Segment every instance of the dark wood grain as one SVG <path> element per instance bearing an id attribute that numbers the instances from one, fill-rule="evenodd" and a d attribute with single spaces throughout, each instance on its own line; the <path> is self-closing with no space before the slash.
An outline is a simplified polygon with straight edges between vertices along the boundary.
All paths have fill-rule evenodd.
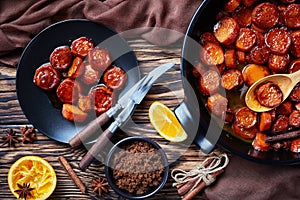
<path id="1" fill-rule="evenodd" d="M 150 138 L 157 142 L 165 151 L 168 157 L 171 169 L 179 166 L 183 169 L 190 170 L 199 162 L 199 155 L 202 154 L 194 144 L 181 151 L 177 144 L 171 143 L 161 138 L 152 127 L 149 121 L 148 114 L 148 110 L 152 102 L 158 100 L 173 109 L 182 101 L 184 95 L 181 83 L 180 60 L 181 44 L 179 43 L 172 46 L 164 47 L 158 47 L 150 44 L 139 38 L 129 40 L 130 46 L 134 49 L 140 65 L 142 77 L 158 65 L 168 62 L 174 62 L 176 66 L 163 75 L 153 86 L 140 105 L 138 105 L 131 120 L 134 122 L 135 126 L 126 126 L 122 128 L 131 135 L 142 135 Z M 78 166 L 79 162 L 86 153 L 86 149 L 82 146 L 73 148 L 66 144 L 60 143 L 48 138 L 37 131 L 37 140 L 32 144 L 16 144 L 16 148 L 10 148 L 6 146 L 0 146 L 0 199 L 15 199 L 9 190 L 7 182 L 7 174 L 10 166 L 19 158 L 26 155 L 37 155 L 46 159 L 54 168 L 56 172 L 58 181 L 56 189 L 49 199 L 122 199 L 110 188 L 109 193 L 99 197 L 92 192 L 91 183 L 98 175 L 105 176 L 104 171 L 104 164 L 98 161 L 94 161 L 85 171 L 81 171 Z M 17 98 L 15 85 L 16 77 L 16 68 L 0 66 L 0 137 L 4 136 L 2 132 L 10 128 L 14 129 L 20 138 L 20 128 L 26 125 L 31 126 L 30 122 L 25 117 L 19 105 Z M 86 186 L 87 190 L 86 194 L 82 194 L 65 172 L 58 160 L 58 156 L 63 156 L 69 161 L 75 172 Z M 165 187 L 158 193 L 149 199 L 180 199 L 175 187 L 172 187 L 173 180 L 169 177 Z M 203 193 L 200 193 L 196 199 L 206 199 Z"/>

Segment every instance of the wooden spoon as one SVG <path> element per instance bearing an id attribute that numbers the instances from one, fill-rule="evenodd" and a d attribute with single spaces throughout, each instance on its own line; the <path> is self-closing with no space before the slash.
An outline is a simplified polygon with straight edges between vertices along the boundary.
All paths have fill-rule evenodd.
<path id="1" fill-rule="evenodd" d="M 256 112 L 263 112 L 271 110 L 276 107 L 266 107 L 261 105 L 258 101 L 256 97 L 256 93 L 255 92 L 258 86 L 262 83 L 267 82 L 271 82 L 275 84 L 279 87 L 283 94 L 283 97 L 282 102 L 287 98 L 292 90 L 299 81 L 300 83 L 300 70 L 296 72 L 291 74 L 276 74 L 268 76 L 265 77 L 255 82 L 248 90 L 245 97 L 245 101 L 247 106 L 252 110 Z"/>

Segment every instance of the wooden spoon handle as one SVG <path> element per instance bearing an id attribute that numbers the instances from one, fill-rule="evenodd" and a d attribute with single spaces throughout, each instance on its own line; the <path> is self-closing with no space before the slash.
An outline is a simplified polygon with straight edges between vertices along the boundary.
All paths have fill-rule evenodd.
<path id="1" fill-rule="evenodd" d="M 298 70 L 298 71 L 291 74 L 290 73 L 290 77 L 293 82 L 293 83 L 298 84 L 296 83 L 300 82 L 300 70 Z"/>

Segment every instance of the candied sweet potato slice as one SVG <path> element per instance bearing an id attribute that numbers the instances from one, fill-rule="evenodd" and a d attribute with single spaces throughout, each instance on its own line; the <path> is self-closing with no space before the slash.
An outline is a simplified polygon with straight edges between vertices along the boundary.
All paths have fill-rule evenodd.
<path id="1" fill-rule="evenodd" d="M 225 45 L 229 45 L 233 43 L 235 40 L 238 34 L 240 28 L 237 22 L 234 18 L 230 17 L 225 17 L 217 23 L 214 27 L 214 34 L 218 41 L 223 44 Z"/>
<path id="2" fill-rule="evenodd" d="M 291 45 L 290 50 L 291 54 L 295 56 L 296 58 L 300 58 L 300 30 L 296 30 L 298 31 L 294 31 L 290 34 L 291 40 Z"/>
<path id="3" fill-rule="evenodd" d="M 201 92 L 205 95 L 211 95 L 215 93 L 219 90 L 220 81 L 220 77 L 218 72 L 213 70 L 208 70 L 200 77 L 198 83 L 199 81 L 199 88 Z"/>
<path id="4" fill-rule="evenodd" d="M 265 42 L 270 51 L 276 54 L 278 54 L 282 55 L 287 53 L 291 44 L 291 39 L 289 35 L 288 31 L 282 28 L 273 28 L 266 34 L 265 38 Z"/>
<path id="5" fill-rule="evenodd" d="M 238 36 L 236 40 L 236 44 L 235 45 L 238 50 L 245 51 L 249 51 L 253 46 L 256 42 L 257 38 L 255 32 L 249 28 L 241 28 L 239 32 Z"/>
<path id="6" fill-rule="evenodd" d="M 225 71 L 221 78 L 221 85 L 227 90 L 232 90 L 232 89 L 241 87 L 243 83 L 243 79 L 241 71 L 237 69 L 232 69 Z"/>
<path id="7" fill-rule="evenodd" d="M 235 49 L 226 49 L 225 52 L 224 56 L 225 66 L 229 68 L 236 68 L 237 66 L 237 58 Z"/>
<path id="8" fill-rule="evenodd" d="M 224 10 L 228 12 L 232 12 L 237 8 L 240 6 L 241 2 L 241 0 L 229 0 L 225 3 L 224 8 Z"/>
<path id="9" fill-rule="evenodd" d="M 268 151 L 270 148 L 270 144 L 266 142 L 267 135 L 263 133 L 259 132 L 258 132 L 255 137 L 252 143 L 252 145 L 255 150 L 262 151 Z"/>
<path id="10" fill-rule="evenodd" d="M 275 4 L 273 4 L 268 2 L 264 2 L 262 3 L 261 3 L 254 8 L 252 12 L 252 23 L 257 27 L 264 30 L 267 30 L 273 27 L 278 23 L 279 17 L 279 12 Z"/>
<path id="11" fill-rule="evenodd" d="M 248 64 L 250 65 L 245 66 L 243 70 L 242 71 L 243 79 L 246 85 L 249 87 L 254 83 L 260 79 L 266 76 L 270 75 L 268 68 L 261 65 L 252 64 Z"/>
<path id="12" fill-rule="evenodd" d="M 203 62 L 207 65 L 211 66 L 215 66 L 223 63 L 224 61 L 224 53 L 222 48 L 219 44 L 213 43 L 207 43 L 200 51 L 200 56 Z"/>
<path id="13" fill-rule="evenodd" d="M 268 112 L 263 112 L 260 114 L 259 123 L 259 131 L 266 131 L 270 129 L 272 124 L 272 117 L 270 113 Z"/>
<path id="14" fill-rule="evenodd" d="M 85 121 L 88 115 L 88 114 L 84 112 L 76 106 L 71 104 L 63 104 L 62 110 L 62 114 L 64 118 L 70 121 L 78 122 L 82 122 Z"/>
<path id="15" fill-rule="evenodd" d="M 225 115 L 227 108 L 228 101 L 226 97 L 224 97 L 218 93 L 217 93 L 213 95 L 209 97 L 208 96 L 207 102 L 207 106 L 209 110 L 213 113 L 218 116 L 225 116 Z"/>

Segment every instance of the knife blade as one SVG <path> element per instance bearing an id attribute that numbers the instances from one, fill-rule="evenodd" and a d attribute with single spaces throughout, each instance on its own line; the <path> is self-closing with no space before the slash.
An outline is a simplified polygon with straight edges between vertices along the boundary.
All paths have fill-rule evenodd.
<path id="1" fill-rule="evenodd" d="M 96 118 L 92 121 L 84 128 L 77 134 L 69 140 L 69 144 L 73 147 L 79 146 L 83 143 L 87 142 L 90 137 L 98 130 L 116 113 L 121 109 L 124 108 L 132 101 L 136 104 L 139 104 L 150 89 L 152 85 L 162 74 L 175 65 L 174 63 L 167 63 L 162 65 L 161 65 L 150 72 L 139 81 L 119 99 L 115 106 L 114 106 L 107 111 Z"/>

